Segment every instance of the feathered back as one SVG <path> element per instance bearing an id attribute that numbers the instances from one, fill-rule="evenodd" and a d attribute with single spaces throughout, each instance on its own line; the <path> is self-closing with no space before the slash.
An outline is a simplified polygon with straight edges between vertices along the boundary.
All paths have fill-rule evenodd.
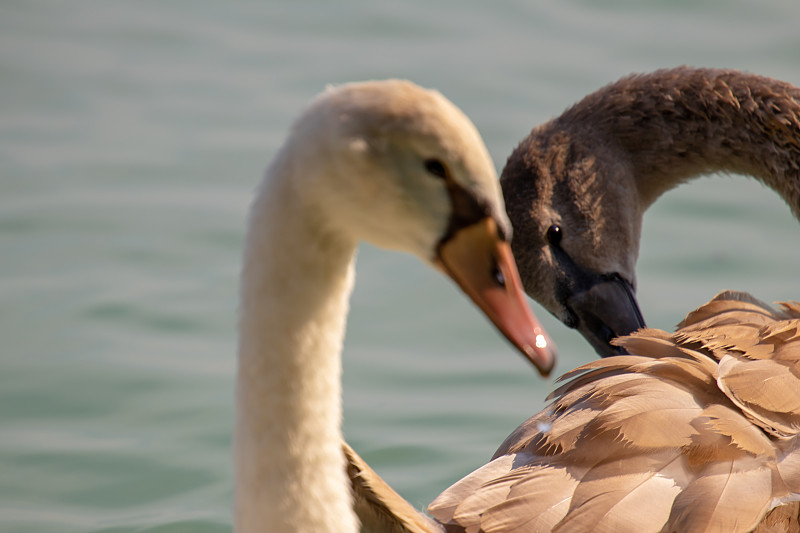
<path id="1" fill-rule="evenodd" d="M 429 513 L 455 531 L 576 532 L 752 532 L 772 508 L 800 499 L 800 447 L 797 435 L 800 428 L 800 303 L 783 303 L 778 311 L 744 293 L 724 292 L 688 315 L 674 334 L 648 328 L 618 341 L 633 355 L 613 357 L 586 364 L 560 378 L 566 382 L 551 395 L 552 403 L 546 410 L 523 423 L 499 448 L 492 461 L 443 493 L 429 506 Z M 797 528 L 797 508 L 788 513 Z"/>

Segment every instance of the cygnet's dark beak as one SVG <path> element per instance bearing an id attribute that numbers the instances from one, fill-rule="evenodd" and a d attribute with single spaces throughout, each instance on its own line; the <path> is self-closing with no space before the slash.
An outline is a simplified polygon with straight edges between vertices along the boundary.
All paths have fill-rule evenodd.
<path id="1" fill-rule="evenodd" d="M 611 345 L 610 341 L 614 338 L 626 335 L 646 326 L 636 298 L 634 290 L 630 283 L 617 274 L 597 276 L 594 282 L 575 292 L 566 298 L 566 307 L 578 317 L 576 327 L 601 357 L 605 357 L 627 353 L 623 348 Z"/>

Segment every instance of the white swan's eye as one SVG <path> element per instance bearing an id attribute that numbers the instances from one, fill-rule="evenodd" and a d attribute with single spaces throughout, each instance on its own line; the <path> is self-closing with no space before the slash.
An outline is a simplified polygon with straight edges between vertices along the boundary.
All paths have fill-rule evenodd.
<path id="1" fill-rule="evenodd" d="M 435 158 L 434 158 L 424 160 L 424 165 L 427 172 L 439 178 L 446 179 L 448 174 L 445 166 L 440 160 Z"/>
<path id="2" fill-rule="evenodd" d="M 506 283 L 506 282 L 505 278 L 503 274 L 497 266 L 493 267 L 493 273 L 492 271 L 493 278 L 501 287 L 505 287 Z"/>
<path id="3" fill-rule="evenodd" d="M 546 239 L 548 243 L 554 246 L 558 246 L 562 240 L 563 234 L 561 227 L 559 225 L 553 224 L 547 229 L 546 234 Z"/>

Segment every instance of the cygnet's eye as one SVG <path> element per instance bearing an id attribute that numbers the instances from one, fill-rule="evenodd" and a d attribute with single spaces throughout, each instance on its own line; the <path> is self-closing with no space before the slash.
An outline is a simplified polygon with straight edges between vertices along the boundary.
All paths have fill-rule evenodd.
<path id="1" fill-rule="evenodd" d="M 445 165 L 438 159 L 435 158 L 425 159 L 424 164 L 426 171 L 435 176 L 439 178 L 446 179 L 448 174 Z"/>
<path id="2" fill-rule="evenodd" d="M 554 246 L 558 246 L 561 241 L 563 236 L 563 232 L 560 226 L 556 224 L 552 224 L 546 231 L 546 239 L 548 243 Z"/>

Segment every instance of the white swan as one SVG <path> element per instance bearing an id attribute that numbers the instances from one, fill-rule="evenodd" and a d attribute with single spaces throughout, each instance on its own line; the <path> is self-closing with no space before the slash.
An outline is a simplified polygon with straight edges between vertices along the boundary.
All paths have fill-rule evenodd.
<path id="1" fill-rule="evenodd" d="M 408 82 L 394 80 L 346 85 L 319 96 L 295 124 L 289 137 L 268 170 L 251 210 L 242 274 L 235 442 L 235 520 L 237 532 L 288 531 L 349 533 L 358 530 L 341 447 L 341 352 L 349 297 L 353 283 L 355 246 L 362 239 L 383 247 L 409 252 L 450 275 L 506 336 L 546 374 L 554 364 L 545 334 L 526 306 L 508 242 L 510 233 L 495 169 L 478 132 L 464 114 L 437 92 L 424 90 Z"/>

